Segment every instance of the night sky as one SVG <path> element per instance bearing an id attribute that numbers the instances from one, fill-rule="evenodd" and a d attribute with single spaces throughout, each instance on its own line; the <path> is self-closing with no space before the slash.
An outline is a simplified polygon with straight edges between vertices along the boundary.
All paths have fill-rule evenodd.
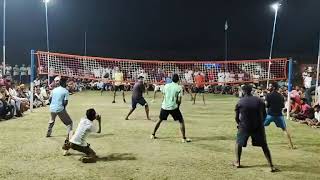
<path id="1" fill-rule="evenodd" d="M 269 5 L 276 1 L 269 0 L 154 0 L 51 0 L 49 5 L 50 47 L 51 51 L 73 54 L 84 54 L 84 32 L 87 31 L 88 40 L 88 55 L 95 56 L 138 59 L 164 59 L 211 60 L 219 60 L 224 59 L 224 28 L 225 20 L 228 19 L 229 25 L 229 59 L 247 59 L 268 58 L 272 32 L 274 13 Z M 318 50 L 318 33 L 320 29 L 320 0 L 291 0 L 284 2 L 280 10 L 274 48 L 274 57 L 294 57 L 302 62 L 306 60 L 316 62 Z M 30 59 L 30 49 L 46 51 L 45 9 L 42 0 L 7 0 L 7 60 L 10 64 L 23 63 L 29 64 Z M 1 44 L 2 42 L 2 6 L 3 0 L 1 0 L 0 20 Z"/>

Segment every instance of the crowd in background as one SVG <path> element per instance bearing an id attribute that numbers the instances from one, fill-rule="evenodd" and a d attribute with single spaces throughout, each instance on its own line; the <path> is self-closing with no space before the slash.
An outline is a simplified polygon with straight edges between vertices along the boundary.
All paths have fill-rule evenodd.
<path id="1" fill-rule="evenodd" d="M 53 77 L 49 85 L 47 76 L 37 76 L 34 82 L 34 90 L 32 94 L 27 83 L 28 83 L 31 75 L 30 66 L 23 65 L 19 68 L 16 64 L 13 68 L 9 64 L 6 68 L 6 73 L 0 77 L 0 119 L 10 119 L 16 117 L 21 117 L 30 107 L 30 101 L 33 96 L 33 108 L 44 107 L 49 104 L 50 93 L 52 89 L 54 89 L 60 78 L 59 76 Z M 303 87 L 295 86 L 295 87 L 290 96 L 290 104 L 287 103 L 285 111 L 290 105 L 290 111 L 289 113 L 292 120 L 300 123 L 309 125 L 313 127 L 320 127 L 320 109 L 319 100 L 316 100 L 316 103 L 312 103 L 313 92 L 316 91 L 320 92 L 320 88 L 315 88 L 315 82 L 314 73 L 310 72 L 306 69 L 302 74 L 303 82 Z M 95 80 L 76 78 L 68 78 L 67 84 L 67 88 L 71 94 L 85 90 L 114 91 L 113 78 L 112 74 L 105 74 L 102 78 Z M 241 83 L 220 83 L 215 85 L 204 85 L 205 92 L 210 93 L 232 94 L 241 97 Z M 188 86 L 193 91 L 194 78 L 196 74 L 199 74 L 205 76 L 202 72 L 189 70 L 187 70 L 181 82 L 183 85 L 188 84 Z M 262 84 L 258 82 L 253 82 L 254 90 L 254 95 L 264 99 L 269 92 L 265 84 Z M 286 81 L 278 81 L 279 87 L 279 91 L 287 101 L 288 94 L 287 83 Z M 124 89 L 126 91 L 131 91 L 134 84 L 133 82 L 127 82 L 123 81 Z M 158 82 L 163 83 L 170 82 L 170 75 L 163 75 L 163 79 Z M 154 90 L 156 85 L 146 82 L 145 83 L 147 90 Z M 240 78 L 238 76 L 228 75 L 227 77 L 224 73 L 224 76 L 219 78 Z M 138 76 L 146 76 L 142 71 Z"/>

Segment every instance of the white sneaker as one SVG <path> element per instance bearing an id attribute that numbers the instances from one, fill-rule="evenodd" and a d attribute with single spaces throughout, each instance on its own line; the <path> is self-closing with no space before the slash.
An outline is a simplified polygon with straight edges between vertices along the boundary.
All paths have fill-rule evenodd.
<path id="1" fill-rule="evenodd" d="M 184 139 L 182 139 L 182 143 L 187 143 L 192 142 L 192 140 L 188 138 Z"/>

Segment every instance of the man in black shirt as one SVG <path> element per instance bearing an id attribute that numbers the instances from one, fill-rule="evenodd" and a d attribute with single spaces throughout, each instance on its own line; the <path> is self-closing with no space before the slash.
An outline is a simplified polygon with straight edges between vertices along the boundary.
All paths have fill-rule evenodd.
<path id="1" fill-rule="evenodd" d="M 235 149 L 236 157 L 236 161 L 232 164 L 239 169 L 241 167 L 240 162 L 242 151 L 242 147 L 246 147 L 247 143 L 249 137 L 251 137 L 253 146 L 257 146 L 262 147 L 264 154 L 267 159 L 272 173 L 278 170 L 273 166 L 270 151 L 268 147 L 265 132 L 264 125 L 263 123 L 266 116 L 265 103 L 259 98 L 251 95 L 252 89 L 251 85 L 246 85 L 242 88 L 244 95 L 244 97 L 240 99 L 236 107 L 236 117 L 235 119 L 238 125 L 238 129 L 237 138 Z"/>
<path id="2" fill-rule="evenodd" d="M 144 78 L 143 76 L 139 76 L 138 79 L 138 80 L 135 84 L 133 88 L 132 97 L 132 108 L 125 119 L 125 120 L 129 120 L 129 117 L 133 112 L 136 108 L 138 103 L 139 104 L 142 106 L 145 106 L 146 116 L 147 114 L 147 119 L 150 120 L 149 113 L 149 108 L 147 103 L 143 96 L 143 94 L 145 91 L 145 87 L 143 82 Z"/>
<path id="3" fill-rule="evenodd" d="M 281 128 L 288 138 L 289 144 L 291 149 L 294 149 L 294 147 L 292 143 L 291 137 L 287 129 L 285 121 L 282 112 L 283 107 L 284 109 L 284 97 L 279 93 L 278 92 L 278 84 L 276 83 L 272 83 L 271 89 L 271 93 L 269 93 L 266 97 L 267 107 L 268 109 L 267 116 L 264 122 L 264 126 L 269 126 L 271 122 L 274 122 L 278 128 Z"/>

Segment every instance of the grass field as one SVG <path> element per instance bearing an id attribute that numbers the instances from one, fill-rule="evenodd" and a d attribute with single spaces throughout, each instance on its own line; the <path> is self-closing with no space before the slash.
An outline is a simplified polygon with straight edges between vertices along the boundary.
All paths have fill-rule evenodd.
<path id="1" fill-rule="evenodd" d="M 186 121 L 187 134 L 194 142 L 186 144 L 180 142 L 179 125 L 171 120 L 162 124 L 157 135 L 160 139 L 154 140 L 148 139 L 156 122 L 146 120 L 144 109 L 139 107 L 128 122 L 124 120 L 131 103 L 123 104 L 119 95 L 117 104 L 111 104 L 111 93 L 101 96 L 99 92 L 85 92 L 71 96 L 68 110 L 76 126 L 86 109 L 93 107 L 102 115 L 102 134 L 90 134 L 88 141 L 101 159 L 95 164 L 84 164 L 79 161 L 81 154 L 73 151 L 71 156 L 63 157 L 61 147 L 64 141 L 66 130 L 62 123 L 58 120 L 51 138 L 45 138 L 46 129 L 49 116 L 48 108 L 36 109 L 35 112 L 19 119 L 0 122 L 0 179 L 129 179 L 251 179 L 255 180 L 262 179 L 320 179 L 320 130 L 314 129 L 288 121 L 288 126 L 292 134 L 296 150 L 289 149 L 285 138 L 280 130 L 273 125 L 267 128 L 268 140 L 274 162 L 282 172 L 271 174 L 261 149 L 250 146 L 243 151 L 242 164 L 247 168 L 235 169 L 230 165 L 234 158 L 234 146 L 236 130 L 234 119 L 234 108 L 237 98 L 229 96 L 208 95 L 207 105 L 203 106 L 201 101 L 194 105 L 189 101 L 189 97 L 185 97 L 181 108 Z M 158 119 L 161 97 L 154 103 L 149 103 L 151 108 L 151 117 L 154 121 Z M 152 93 L 146 99 L 150 102 Z M 131 99 L 127 93 L 127 100 Z"/>

